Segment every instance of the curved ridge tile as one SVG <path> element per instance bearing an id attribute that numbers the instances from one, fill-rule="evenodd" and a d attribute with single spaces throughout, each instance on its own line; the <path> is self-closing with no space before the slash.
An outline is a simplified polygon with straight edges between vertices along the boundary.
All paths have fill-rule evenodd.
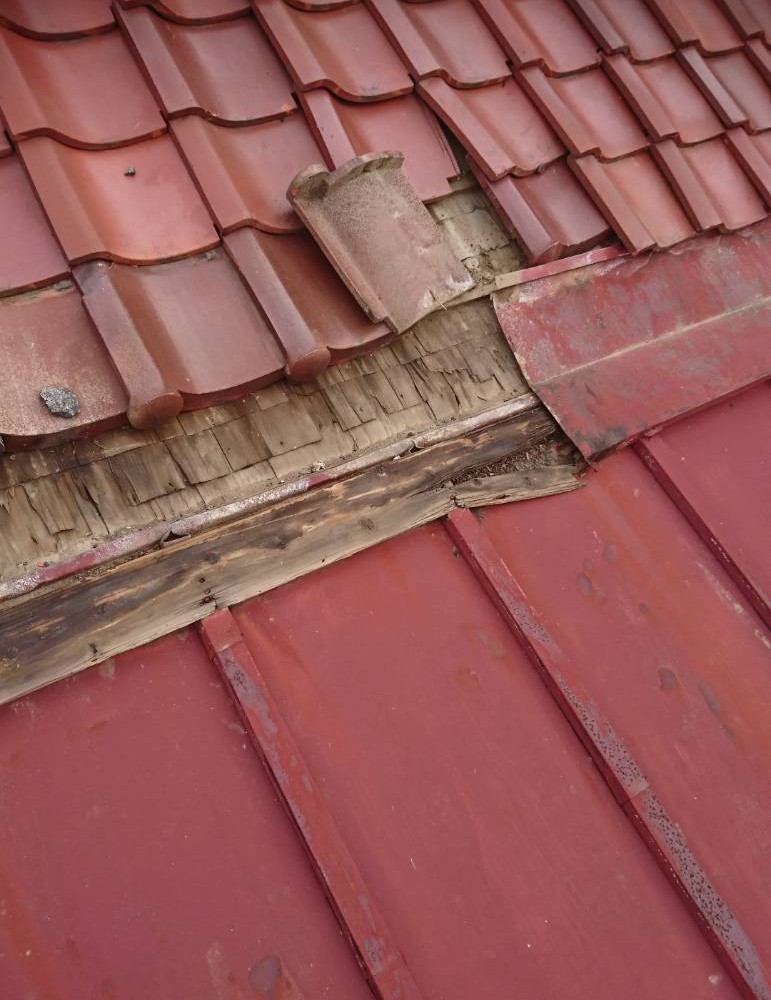
<path id="1" fill-rule="evenodd" d="M 572 153 L 577 156 L 591 154 L 610 161 L 644 149 L 648 141 L 634 114 L 601 68 L 568 77 L 548 77 L 540 68 L 532 67 L 520 71 L 519 76 L 528 93 Z"/>
<path id="2" fill-rule="evenodd" d="M 165 125 L 154 99 L 121 34 L 115 31 L 73 40 L 42 41 L 25 37 L 0 25 L 0 103 L 11 136 L 16 140 L 35 135 L 49 135 L 69 144 L 87 148 L 101 148 L 146 138 L 164 131 Z"/>
<path id="3" fill-rule="evenodd" d="M 599 58 L 593 39 L 563 0 L 474 0 L 478 9 L 512 59 L 515 67 L 539 65 L 550 74 L 561 75 L 579 71 L 598 64 Z"/>
<path id="4" fill-rule="evenodd" d="M 750 132 L 761 132 L 771 129 L 771 85 L 764 78 L 763 74 L 750 60 L 744 51 L 712 57 L 704 60 L 710 73 L 718 81 L 719 87 L 710 84 L 707 76 L 700 77 L 707 92 L 721 109 L 728 125 L 740 124 L 731 113 L 731 107 L 739 107 L 741 118 Z M 769 70 L 771 73 L 771 57 L 769 57 Z M 730 97 L 726 102 L 725 93 Z"/>
<path id="5" fill-rule="evenodd" d="M 311 128 L 330 168 L 337 168 L 356 156 L 384 150 L 397 149 L 405 155 L 404 171 L 423 202 L 429 202 L 450 193 L 449 179 L 459 175 L 459 167 L 435 117 L 413 93 L 385 101 L 369 104 L 344 102 L 322 89 L 302 94 L 301 101 Z"/>
<path id="6" fill-rule="evenodd" d="M 331 362 L 338 362 L 375 348 L 393 337 L 386 324 L 370 322 L 308 232 L 286 235 L 267 234 L 251 229 L 242 229 L 227 236 L 224 241 L 229 254 L 259 303 L 287 355 L 286 374 L 294 381 L 313 379 Z"/>
<path id="7" fill-rule="evenodd" d="M 209 206 L 211 212 L 223 233 L 249 224 L 270 232 L 287 232 L 301 229 L 302 225 L 287 200 L 286 192 L 294 177 L 307 166 L 321 162 L 323 157 L 302 114 L 298 112 L 285 118 L 252 126 L 226 127 L 213 124 L 197 116 L 189 116 L 173 121 L 172 130 Z"/>
<path id="8" fill-rule="evenodd" d="M 78 266 L 76 273 L 86 307 L 107 348 L 128 394 L 128 419 L 135 428 L 155 428 L 185 408 L 198 407 L 273 382 L 283 370 L 284 357 L 274 337 L 222 249 L 201 256 L 167 264 L 138 268 L 98 261 Z"/>
<path id="9" fill-rule="evenodd" d="M 611 225 L 628 250 L 635 253 L 654 248 L 667 248 L 693 236 L 694 230 L 673 191 L 657 167 L 649 151 L 644 151 L 616 161 L 605 164 L 592 155 L 569 160 L 571 167 L 596 205 Z"/>
<path id="10" fill-rule="evenodd" d="M 370 7 L 394 46 L 401 55 L 416 80 L 438 75 L 456 87 L 473 87 L 503 80 L 510 75 L 505 55 L 474 7 L 469 0 L 435 0 L 429 3 L 414 3 L 401 0 L 369 0 Z"/>
<path id="11" fill-rule="evenodd" d="M 117 0 L 123 8 L 150 6 L 161 15 L 179 23 L 196 24 L 205 24 L 237 17 L 249 9 L 248 0 Z"/>
<path id="12" fill-rule="evenodd" d="M 5 24 L 24 34 L 41 39 L 71 38 L 107 30 L 115 24 L 109 0 L 0 0 L 0 23 Z"/>
<path id="13" fill-rule="evenodd" d="M 79 291 L 69 281 L 65 288 L 52 288 L 0 300 L 0 369 L 3 373 L 3 391 L 0 395 L 0 435 L 8 448 L 43 447 L 87 429 L 95 431 L 122 423 L 126 405 L 125 392 L 110 359 L 84 309 Z M 51 415 L 38 394 L 45 387 L 67 388 L 77 396 L 79 411 L 74 417 L 67 418 Z"/>
<path id="14" fill-rule="evenodd" d="M 506 176 L 499 180 L 491 181 L 477 168 L 474 172 L 505 225 L 525 251 L 529 264 L 541 264 L 592 248 L 610 234 L 610 227 L 584 191 L 563 160 L 558 160 L 540 173 L 520 178 Z"/>
<path id="15" fill-rule="evenodd" d="M 729 20 L 714 0 L 690 0 L 686 3 L 681 0 L 646 0 L 664 25 L 672 38 L 680 45 L 697 44 L 703 54 L 721 53 L 741 48 L 742 41 Z"/>
<path id="16" fill-rule="evenodd" d="M 628 53 L 634 61 L 647 61 L 662 58 L 675 52 L 673 43 L 644 0 L 567 0 L 572 9 L 607 54 Z"/>
<path id="17" fill-rule="evenodd" d="M 607 74 L 632 107 L 650 135 L 657 141 L 674 138 L 683 143 L 690 144 L 706 140 L 722 133 L 723 125 L 702 93 L 683 68 L 674 58 L 668 57 L 646 64 L 632 63 L 625 55 L 617 54 L 606 58 L 604 63 Z"/>
<path id="18" fill-rule="evenodd" d="M 255 12 L 277 48 L 300 90 L 327 87 L 341 97 L 352 100 L 369 101 L 410 92 L 413 83 L 399 57 L 368 9 L 361 2 L 351 6 L 312 12 L 289 6 L 282 0 L 260 0 L 254 4 Z"/>
<path id="19" fill-rule="evenodd" d="M 217 236 L 193 183 L 170 137 L 165 135 L 124 148 L 95 151 L 86 151 L 65 146 L 45 137 L 31 138 L 20 144 L 20 153 L 52 226 L 69 260 L 75 262 L 98 257 L 139 264 L 171 259 L 208 249 L 216 244 Z"/>
<path id="20" fill-rule="evenodd" d="M 2 238 L 0 242 L 0 296 L 51 283 L 68 276 L 69 268 L 55 239 L 22 166 L 17 157 L 11 156 L 0 160 L 0 218 L 2 222 Z"/>
<path id="21" fill-rule="evenodd" d="M 218 122 L 242 123 L 255 122 L 284 116 L 296 108 L 291 92 L 291 82 L 281 62 L 254 18 L 248 16 L 201 26 L 173 24 L 144 7 L 126 11 L 119 16 L 137 55 L 162 106 L 169 118 L 193 111 Z"/>
<path id="22" fill-rule="evenodd" d="M 540 169 L 565 154 L 565 147 L 514 78 L 510 77 L 502 83 L 472 90 L 462 90 L 450 87 L 443 79 L 429 79 L 418 85 L 421 96 L 461 142 L 475 162 L 480 166 L 492 181 L 508 174 L 525 175 Z"/>

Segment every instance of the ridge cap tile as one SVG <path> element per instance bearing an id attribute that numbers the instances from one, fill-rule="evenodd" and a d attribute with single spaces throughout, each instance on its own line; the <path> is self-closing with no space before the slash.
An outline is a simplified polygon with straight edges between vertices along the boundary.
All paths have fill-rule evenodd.
<path id="1" fill-rule="evenodd" d="M 0 0 L 0 24 L 4 24 L 29 37 L 47 40 L 75 38 L 108 30 L 115 25 L 110 0 Z"/>
<path id="2" fill-rule="evenodd" d="M 164 132 L 165 123 L 122 34 L 116 30 L 69 40 L 42 41 L 26 37 L 0 24 L 0 105 L 11 137 L 18 140 L 37 135 L 47 135 L 73 146 L 95 149 L 135 142 Z"/>
<path id="3" fill-rule="evenodd" d="M 440 76 L 455 87 L 475 87 L 505 79 L 510 73 L 505 54 L 470 0 L 433 0 L 429 3 L 411 3 L 400 0 L 368 0 L 369 7 L 416 80 L 431 76 Z"/>
<path id="4" fill-rule="evenodd" d="M 188 24 L 206 24 L 226 20 L 240 16 L 249 10 L 249 0 L 115 0 L 125 9 L 143 6 L 149 6 L 159 14 L 174 22 Z"/>
<path id="5" fill-rule="evenodd" d="M 291 93 L 291 81 L 280 59 L 254 17 L 249 14 L 204 25 L 174 24 L 146 7 L 116 12 L 136 57 L 167 116 L 172 118 L 187 113 L 197 113 L 218 123 L 254 123 L 286 115 L 297 108 Z"/>
<path id="6" fill-rule="evenodd" d="M 193 183 L 170 137 L 163 135 L 128 147 L 94 151 L 71 148 L 46 137 L 27 138 L 19 147 L 20 154 L 54 230 L 69 260 L 73 263 L 99 257 L 135 264 L 142 264 L 177 258 L 207 249 L 217 244 L 217 235 Z"/>
<path id="7" fill-rule="evenodd" d="M 282 0 L 260 0 L 253 5 L 257 16 L 301 91 L 323 86 L 348 100 L 371 101 L 412 91 L 413 83 L 406 69 L 369 9 L 361 2 L 348 6 L 319 11 L 301 10 L 288 5 Z"/>

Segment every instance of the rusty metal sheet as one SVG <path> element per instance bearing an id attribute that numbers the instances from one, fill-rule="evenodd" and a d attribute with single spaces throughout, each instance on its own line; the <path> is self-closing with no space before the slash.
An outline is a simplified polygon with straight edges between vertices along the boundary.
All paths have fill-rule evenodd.
<path id="1" fill-rule="evenodd" d="M 612 796 L 514 636 L 456 552 L 443 526 L 424 527 L 255 599 L 234 612 L 275 707 L 294 736 L 299 753 L 389 926 L 423 996 L 448 1000 L 499 1000 L 503 997 L 555 997 L 577 1000 L 738 997 L 723 968 Z M 273 706 L 260 724 L 270 726 Z"/>
<path id="2" fill-rule="evenodd" d="M 771 597 L 771 454 L 767 443 L 771 427 L 771 385 L 764 383 L 714 407 L 680 421 L 659 434 L 639 441 L 635 447 L 658 481 L 707 544 L 711 547 L 767 626 L 771 627 L 769 604 Z"/>
<path id="3" fill-rule="evenodd" d="M 771 883 L 771 672 L 771 637 L 713 553 L 707 548 L 632 450 L 608 458 L 580 492 L 533 503 L 502 506 L 485 512 L 481 535 L 502 563 L 485 572 L 485 560 L 471 557 L 500 603 L 509 588 L 505 609 L 524 646 L 537 657 L 556 695 L 589 746 L 622 805 L 672 871 L 679 886 L 734 969 L 746 997 L 771 998 L 771 937 L 768 919 L 768 888 Z"/>
<path id="4" fill-rule="evenodd" d="M 317 164 L 303 171 L 294 179 L 287 195 L 294 208 L 372 322 L 386 322 L 393 331 L 400 333 L 462 292 L 471 289 L 475 283 L 461 262 L 455 257 L 440 230 L 402 170 L 403 154 L 387 152 L 359 155 L 332 172 Z"/>
<path id="5" fill-rule="evenodd" d="M 529 382 L 587 459 L 601 455 L 652 429 L 766 378 L 771 372 L 771 297 L 768 277 L 771 272 L 771 220 L 730 236 L 698 238 L 669 253 L 607 262 L 540 281 L 495 295 L 496 312 L 504 332 Z"/>
<path id="6" fill-rule="evenodd" d="M 196 635 L 186 630 L 2 708 L 0 731 L 0 996 L 9 1000 L 144 1000 L 151 997 L 172 1000 L 365 1000 L 371 996 L 290 821 L 250 745 L 234 708 Z"/>

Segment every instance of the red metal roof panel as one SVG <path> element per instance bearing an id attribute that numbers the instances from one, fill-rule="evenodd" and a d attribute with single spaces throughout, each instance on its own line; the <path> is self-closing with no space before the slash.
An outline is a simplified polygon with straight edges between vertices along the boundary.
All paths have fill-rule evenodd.
<path id="1" fill-rule="evenodd" d="M 668 256 L 654 254 L 641 260 L 620 259 L 551 277 L 496 296 L 496 313 L 527 379 L 586 457 L 602 454 L 656 427 L 771 375 L 767 333 L 771 316 L 768 281 L 771 264 L 771 225 L 768 221 L 749 231 L 719 240 L 700 238 Z"/>
<path id="2" fill-rule="evenodd" d="M 571 7 L 607 54 L 628 53 L 635 61 L 648 61 L 661 58 L 673 52 L 675 47 L 660 23 L 644 0 L 568 0 Z"/>
<path id="3" fill-rule="evenodd" d="M 69 0 L 65 3 L 60 0 L 0 0 L 0 23 L 6 24 L 27 35 L 40 38 L 66 38 L 108 30 L 114 23 L 110 0 Z"/>
<path id="4" fill-rule="evenodd" d="M 73 149 L 44 136 L 26 140 L 20 146 L 20 153 L 45 210 L 70 262 L 97 257 L 105 257 L 130 263 L 141 263 L 173 258 L 206 249 L 216 244 L 217 237 L 194 185 L 169 136 L 165 135 L 124 148 L 95 151 Z"/>
<path id="5" fill-rule="evenodd" d="M 370 100 L 405 93 L 412 89 L 412 82 L 404 66 L 369 10 L 361 2 L 350 6 L 311 12 L 297 9 L 280 0 L 260 0 L 255 10 L 301 90 L 325 86 L 342 97 L 354 100 Z"/>
<path id="6" fill-rule="evenodd" d="M 291 92 L 291 82 L 279 58 L 253 17 L 248 16 L 201 26 L 184 26 L 175 24 L 142 7 L 121 14 L 121 20 L 165 112 L 172 117 L 188 112 L 198 113 L 221 123 L 246 123 L 282 117 L 296 108 Z"/>
<path id="7" fill-rule="evenodd" d="M 165 124 L 122 35 L 116 31 L 68 41 L 42 41 L 30 39 L 0 25 L 0 103 L 10 135 L 16 139 L 34 135 L 51 135 L 69 144 L 89 148 L 100 148 L 149 137 L 164 131 Z"/>

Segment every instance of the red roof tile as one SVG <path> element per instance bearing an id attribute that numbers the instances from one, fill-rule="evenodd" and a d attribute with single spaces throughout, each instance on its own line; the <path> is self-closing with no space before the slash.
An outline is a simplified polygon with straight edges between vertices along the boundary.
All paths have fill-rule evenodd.
<path id="1" fill-rule="evenodd" d="M 248 0 L 116 0 L 122 7 L 127 8 L 148 5 L 160 14 L 180 23 L 206 23 L 229 19 L 245 12 L 249 9 Z"/>
<path id="2" fill-rule="evenodd" d="M 454 88 L 441 79 L 429 79 L 420 84 L 418 92 L 462 143 L 475 161 L 492 180 L 509 173 L 522 175 L 534 172 L 563 155 L 566 149 L 516 81 L 510 75 L 505 82 L 467 91 Z"/>
<path id="3" fill-rule="evenodd" d="M 771 89 L 761 73 L 743 52 L 735 52 L 705 60 L 711 72 L 720 84 L 720 88 L 708 87 L 708 91 L 717 105 L 722 109 L 726 103 L 721 91 L 730 95 L 729 100 L 735 103 L 751 131 L 763 131 L 771 129 Z M 727 124 L 741 124 L 730 113 L 731 103 L 723 113 Z"/>
<path id="4" fill-rule="evenodd" d="M 599 61 L 594 42 L 567 5 L 566 0 L 474 0 L 477 6 L 514 62 L 515 67 L 539 65 L 549 74 L 567 74 L 591 67 Z"/>
<path id="5" fill-rule="evenodd" d="M 448 181 L 459 174 L 459 168 L 436 119 L 415 95 L 409 94 L 381 102 L 364 104 L 342 101 L 325 90 L 312 90 L 301 95 L 301 101 L 311 128 L 324 154 L 328 166 L 336 168 L 358 155 L 386 150 L 398 150 L 405 155 L 404 170 L 422 200 L 428 202 L 448 194 L 451 190 Z"/>
<path id="6" fill-rule="evenodd" d="M 6 24 L 29 36 L 43 38 L 68 38 L 105 30 L 114 24 L 110 0 L 34 0 L 0 0 L 0 23 Z"/>
<path id="7" fill-rule="evenodd" d="M 0 129 L 0 158 L 7 156 L 12 152 L 12 148 L 8 139 L 4 131 Z"/>
<path id="8" fill-rule="evenodd" d="M 246 225 L 254 225 L 269 232 L 286 232 L 300 229 L 301 225 L 286 199 L 286 191 L 296 174 L 311 163 L 320 163 L 323 158 L 302 113 L 298 112 L 283 119 L 234 128 L 215 125 L 197 116 L 189 116 L 173 121 L 172 130 L 201 188 L 202 193 L 222 233 Z"/>
<path id="9" fill-rule="evenodd" d="M 674 52 L 674 46 L 663 27 L 643 0 L 568 0 L 571 7 L 607 54 L 628 53 L 633 60 L 646 61 L 661 58 Z"/>
<path id="10" fill-rule="evenodd" d="M 69 144 L 91 148 L 99 148 L 148 137 L 162 132 L 165 126 L 156 104 L 121 34 L 116 31 L 68 41 L 41 41 L 25 37 L 0 25 L 0 104 L 11 136 L 16 139 L 34 135 L 51 135 Z"/>
<path id="11" fill-rule="evenodd" d="M 142 263 L 174 258 L 206 249 L 217 243 L 217 237 L 203 205 L 171 139 L 166 135 L 124 148 L 90 151 L 70 148 L 46 137 L 25 140 L 20 147 L 20 153 L 47 214 L 70 262 L 102 257 L 133 263 Z"/>
<path id="12" fill-rule="evenodd" d="M 737 13 L 742 7 L 746 12 L 742 20 L 752 32 L 756 24 L 760 29 L 767 45 L 771 45 L 771 9 L 768 4 L 767 0 L 722 0 L 726 13 L 735 12 L 733 18 L 735 24 Z"/>
<path id="13" fill-rule="evenodd" d="M 696 43 L 704 54 L 724 52 L 740 48 L 742 41 L 716 0 L 687 0 L 687 4 L 679 0 L 645 0 L 668 30 L 672 38 L 682 45 Z"/>
<path id="14" fill-rule="evenodd" d="M 448 83 L 459 87 L 479 85 L 505 79 L 510 74 L 505 55 L 482 20 L 470 0 L 435 0 L 429 3 L 416 3 L 411 0 L 369 0 L 372 10 L 416 79 L 441 75 Z"/>
<path id="15" fill-rule="evenodd" d="M 0 159 L 0 217 L 3 221 L 3 236 L 0 242 L 0 296 L 54 282 L 68 275 L 69 269 L 21 165 L 15 155 Z"/>
<path id="16" fill-rule="evenodd" d="M 771 207 L 771 132 L 767 132 L 761 135 L 749 136 L 743 129 L 733 129 L 726 134 L 727 141 L 736 159 L 742 166 L 763 199 L 767 207 Z"/>
<path id="17" fill-rule="evenodd" d="M 193 111 L 218 122 L 255 122 L 283 116 L 295 109 L 290 80 L 280 60 L 255 20 L 250 16 L 199 26 L 182 26 L 173 23 L 143 7 L 123 12 L 122 21 L 166 113 L 171 117 Z"/>
<path id="18" fill-rule="evenodd" d="M 286 353 L 286 370 L 289 377 L 299 381 L 315 377 L 332 361 L 344 360 L 385 342 L 393 335 L 385 324 L 370 322 L 308 233 L 281 235 L 268 234 L 252 229 L 241 229 L 225 237 L 225 245 L 233 261 L 248 284 Z"/>
<path id="19" fill-rule="evenodd" d="M 594 206 L 563 160 L 559 160 L 540 173 L 520 178 L 508 176 L 491 182 L 477 169 L 477 177 L 501 216 L 502 220 L 525 249 L 530 264 L 552 261 L 568 253 L 577 253 L 594 246 L 609 233 L 610 227 Z"/>
<path id="20" fill-rule="evenodd" d="M 368 9 L 361 3 L 331 10 L 309 12 L 291 7 L 282 0 L 261 0 L 255 9 L 301 91 L 325 85 L 340 96 L 353 100 L 370 100 L 405 93 L 412 89 L 412 82 L 399 58 Z"/>
<path id="21" fill-rule="evenodd" d="M 138 268 L 94 262 L 77 268 L 76 273 L 86 307 L 108 349 L 128 395 L 128 418 L 135 427 L 153 427 L 177 414 L 185 404 L 199 406 L 274 380 L 283 368 L 284 355 L 224 253 L 220 250 L 194 258 L 160 266 Z"/>

